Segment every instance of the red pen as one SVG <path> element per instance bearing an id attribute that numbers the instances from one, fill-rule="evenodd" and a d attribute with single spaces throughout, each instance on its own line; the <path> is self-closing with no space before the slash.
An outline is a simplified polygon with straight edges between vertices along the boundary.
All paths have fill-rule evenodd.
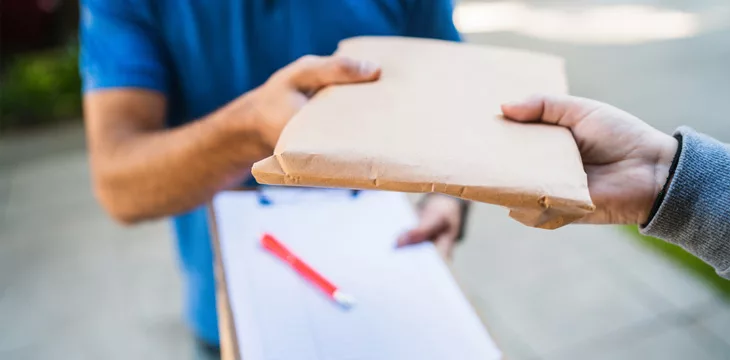
<path id="1" fill-rule="evenodd" d="M 264 248 L 282 260 L 286 262 L 296 271 L 307 280 L 319 288 L 329 296 L 333 300 L 343 307 L 350 307 L 354 305 L 355 299 L 351 296 L 341 291 L 332 283 L 317 272 L 295 255 L 274 237 L 266 233 L 262 236 L 261 243 Z"/>

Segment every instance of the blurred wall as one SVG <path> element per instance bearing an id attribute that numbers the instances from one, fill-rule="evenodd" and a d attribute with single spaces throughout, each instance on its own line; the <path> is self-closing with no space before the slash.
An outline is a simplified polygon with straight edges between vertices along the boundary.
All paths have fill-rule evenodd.
<path id="1" fill-rule="evenodd" d="M 21 52 L 41 50 L 63 44 L 71 37 L 75 35 L 78 22 L 78 0 L 1 0 L 0 5 L 0 53 L 3 60 Z"/>

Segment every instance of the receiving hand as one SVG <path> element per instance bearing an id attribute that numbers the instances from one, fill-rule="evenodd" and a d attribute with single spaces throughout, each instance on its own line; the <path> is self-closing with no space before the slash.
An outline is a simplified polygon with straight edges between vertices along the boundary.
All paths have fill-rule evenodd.
<path id="1" fill-rule="evenodd" d="M 432 240 L 437 250 L 444 260 L 449 260 L 451 259 L 454 246 L 460 234 L 461 226 L 464 219 L 462 200 L 438 194 L 429 194 L 420 208 L 419 215 L 419 223 L 417 227 L 407 232 L 400 237 L 397 242 L 397 246 L 400 247 Z"/>
<path id="2" fill-rule="evenodd" d="M 380 75 L 380 68 L 376 65 L 368 62 L 354 60 L 349 58 L 332 56 L 328 57 L 304 56 L 271 76 L 268 81 L 258 88 L 246 94 L 244 98 L 255 114 L 254 119 L 254 127 L 258 129 L 263 146 L 273 149 L 285 125 L 308 100 L 317 91 L 329 85 L 357 83 L 377 80 Z"/>
<path id="3" fill-rule="evenodd" d="M 650 214 L 654 201 L 666 182 L 670 167 L 678 146 L 676 139 L 655 129 L 632 115 L 609 105 L 593 100 L 569 96 L 538 96 L 528 100 L 502 105 L 504 116 L 515 121 L 527 122 L 540 121 L 566 127 L 571 130 L 579 148 L 587 176 L 590 193 L 597 210 L 579 222 L 602 224 L 644 224 Z"/>

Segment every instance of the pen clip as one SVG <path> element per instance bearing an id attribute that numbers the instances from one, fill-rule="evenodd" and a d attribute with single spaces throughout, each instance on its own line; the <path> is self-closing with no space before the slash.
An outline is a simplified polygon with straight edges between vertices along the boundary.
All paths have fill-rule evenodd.
<path id="1" fill-rule="evenodd" d="M 256 188 L 256 192 L 259 203 L 262 206 L 268 206 L 272 205 L 272 202 L 270 198 L 262 191 L 262 187 L 260 186 Z"/>
<path id="2" fill-rule="evenodd" d="M 275 204 L 271 197 L 266 194 L 265 195 L 264 186 L 258 186 L 255 191 L 258 199 L 259 204 L 262 206 L 271 206 Z M 354 189 L 349 191 L 353 199 L 358 197 L 361 191 L 362 190 L 358 190 Z"/>

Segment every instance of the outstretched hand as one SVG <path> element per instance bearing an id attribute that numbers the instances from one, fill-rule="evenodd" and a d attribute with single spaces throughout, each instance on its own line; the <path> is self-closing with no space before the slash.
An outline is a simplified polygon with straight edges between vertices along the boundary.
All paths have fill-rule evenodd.
<path id="1" fill-rule="evenodd" d="M 655 129 L 636 117 L 615 107 L 596 101 L 577 97 L 540 95 L 527 100 L 503 105 L 501 110 L 508 119 L 523 122 L 543 122 L 566 127 L 571 130 L 579 148 L 587 175 L 590 193 L 597 210 L 579 221 L 600 224 L 642 224 L 646 222 L 658 194 L 666 182 L 670 167 L 678 146 L 676 139 Z"/>

